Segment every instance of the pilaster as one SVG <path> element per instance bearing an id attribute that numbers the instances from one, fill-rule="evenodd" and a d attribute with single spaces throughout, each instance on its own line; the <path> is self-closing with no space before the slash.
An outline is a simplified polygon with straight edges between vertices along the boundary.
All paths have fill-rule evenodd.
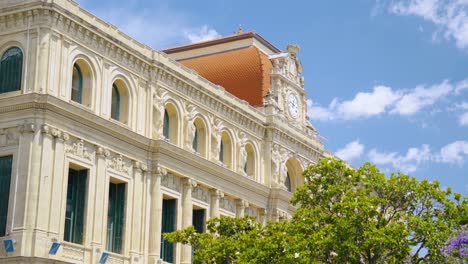
<path id="1" fill-rule="evenodd" d="M 219 208 L 220 210 L 220 199 L 224 197 L 224 193 L 220 190 L 212 189 L 211 192 L 210 212 L 210 216 L 209 214 L 210 219 L 213 218 L 218 218 L 220 215 Z"/>
<path id="2" fill-rule="evenodd" d="M 249 203 L 246 200 L 240 199 L 236 201 L 236 217 L 244 217 L 245 215 L 245 208 L 249 207 Z"/>
<path id="3" fill-rule="evenodd" d="M 94 213 L 92 230 L 92 240 L 91 244 L 93 251 L 92 257 L 95 264 L 98 260 L 104 243 L 104 236 L 107 226 L 104 221 L 104 217 L 106 213 L 105 208 L 105 197 L 107 182 L 107 178 L 106 174 L 107 170 L 107 158 L 110 154 L 109 150 L 96 146 L 96 166 L 95 189 L 93 193 L 101 195 L 95 195 L 94 204 Z"/>
<path id="4" fill-rule="evenodd" d="M 151 193 L 150 191 L 151 199 L 150 213 L 149 252 L 149 263 L 153 264 L 157 263 L 160 258 L 160 249 L 162 232 L 161 228 L 162 224 L 162 214 L 163 194 L 161 188 L 161 180 L 162 176 L 167 174 L 167 171 L 161 167 L 157 167 L 153 173 L 151 185 Z"/>
<path id="5" fill-rule="evenodd" d="M 192 199 L 192 190 L 197 186 L 197 182 L 195 180 L 187 178 L 183 182 L 182 205 L 182 230 L 192 225 L 193 210 Z M 192 247 L 188 245 L 182 245 L 182 253 L 181 264 L 191 264 Z"/>

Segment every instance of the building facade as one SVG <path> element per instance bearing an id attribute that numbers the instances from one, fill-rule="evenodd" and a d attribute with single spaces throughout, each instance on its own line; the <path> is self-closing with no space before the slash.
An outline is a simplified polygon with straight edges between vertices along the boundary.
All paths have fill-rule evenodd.
<path id="1" fill-rule="evenodd" d="M 5 242 L 0 257 L 1 263 L 97 263 L 108 254 L 107 263 L 191 263 L 191 247 L 171 244 L 163 239 L 161 234 L 193 225 L 203 233 L 206 220 L 215 217 L 253 215 L 260 221 L 287 219 L 295 210 L 288 202 L 295 187 L 303 182 L 301 174 L 305 167 L 318 161 L 326 153 L 316 131 L 307 119 L 306 96 L 297 46 L 291 45 L 283 52 L 254 32 L 242 32 L 215 40 L 158 51 L 137 42 L 109 24 L 84 10 L 72 0 L 2 0 L 0 6 L 0 239 Z M 56 254 L 50 251 L 54 242 L 61 244 Z M 7 242 L 11 242 L 12 252 L 6 252 Z"/>

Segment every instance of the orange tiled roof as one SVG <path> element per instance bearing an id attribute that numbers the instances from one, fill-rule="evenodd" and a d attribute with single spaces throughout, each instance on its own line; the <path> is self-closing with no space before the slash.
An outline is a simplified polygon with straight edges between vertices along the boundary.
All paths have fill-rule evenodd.
<path id="1" fill-rule="evenodd" d="M 202 76 L 210 81 L 223 87 L 232 94 L 254 106 L 262 105 L 264 97 L 270 88 L 270 74 L 272 65 L 267 55 L 254 46 L 203 56 L 178 61 L 186 66 L 195 70 Z"/>

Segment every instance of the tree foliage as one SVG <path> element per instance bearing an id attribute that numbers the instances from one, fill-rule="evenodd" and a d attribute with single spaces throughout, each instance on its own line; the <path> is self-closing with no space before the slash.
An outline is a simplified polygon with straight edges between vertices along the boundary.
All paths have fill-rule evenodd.
<path id="1" fill-rule="evenodd" d="M 333 159 L 323 159 L 318 164 L 309 167 L 304 171 L 305 183 L 297 188 L 291 201 L 297 209 L 291 220 L 283 222 L 270 222 L 265 225 L 258 224 L 252 217 L 242 218 L 221 217 L 207 222 L 208 233 L 198 234 L 192 227 L 166 235 L 169 240 L 193 245 L 195 249 L 194 260 L 209 263 L 295 263 L 443 263 L 447 260 L 442 249 L 446 246 L 449 238 L 454 235 L 466 219 L 467 201 L 463 196 L 441 188 L 439 183 L 426 180 L 418 180 L 403 173 L 394 173 L 388 177 L 373 165 L 366 163 L 357 169 L 351 168 L 341 161 Z"/>

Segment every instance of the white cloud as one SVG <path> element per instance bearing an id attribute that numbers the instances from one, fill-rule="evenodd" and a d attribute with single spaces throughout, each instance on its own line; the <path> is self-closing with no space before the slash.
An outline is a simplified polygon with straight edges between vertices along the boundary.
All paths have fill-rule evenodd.
<path id="1" fill-rule="evenodd" d="M 91 12 L 104 20 L 113 24 L 118 27 L 121 31 L 141 42 L 151 46 L 156 49 L 166 48 L 206 40 L 221 36 L 217 31 L 208 25 L 197 25 L 191 21 L 190 15 L 175 11 L 161 4 L 142 9 L 136 1 L 129 1 L 121 5 L 100 5 L 90 9 Z"/>
<path id="2" fill-rule="evenodd" d="M 407 16 L 415 16 L 420 17 L 434 24 L 437 28 L 436 35 L 440 32 L 445 39 L 453 39 L 459 48 L 463 49 L 468 47 L 468 17 L 467 13 L 468 5 L 468 0 L 399 0 L 391 4 L 389 10 L 392 13 Z"/>
<path id="3" fill-rule="evenodd" d="M 462 141 L 456 141 L 443 146 L 439 151 L 431 152 L 429 145 L 425 144 L 418 148 L 414 147 L 408 149 L 405 155 L 403 155 L 397 152 L 382 152 L 372 148 L 367 154 L 370 161 L 378 165 L 388 165 L 393 167 L 393 168 L 405 173 L 410 173 L 416 171 L 420 165 L 426 162 L 430 162 L 462 165 L 468 158 L 468 141 Z"/>
<path id="4" fill-rule="evenodd" d="M 221 35 L 215 30 L 210 28 L 206 25 L 203 26 L 199 28 L 195 28 L 184 32 L 184 36 L 188 39 L 193 43 L 210 40 L 213 39 L 221 37 Z"/>
<path id="5" fill-rule="evenodd" d="M 335 101 L 336 108 L 340 116 L 341 116 L 345 119 L 354 119 L 356 118 L 373 116 L 381 114 L 385 112 L 389 106 L 391 106 L 400 96 L 389 87 L 383 86 L 378 86 L 373 88 L 373 91 L 369 93 L 359 92 L 353 99 L 349 101 L 345 101 L 341 102 Z"/>
<path id="6" fill-rule="evenodd" d="M 380 152 L 375 149 L 369 150 L 368 156 L 371 162 L 380 165 L 391 165 L 395 168 L 405 173 L 410 173 L 416 171 L 421 163 L 430 160 L 432 156 L 429 145 L 424 144 L 419 148 L 409 148 L 405 155 L 401 155 L 396 152 L 386 153 L 388 152 Z"/>
<path id="7" fill-rule="evenodd" d="M 440 152 L 437 157 L 438 162 L 451 163 L 459 163 L 459 164 L 463 163 L 468 156 L 468 141 L 456 141 L 454 142 L 449 144 L 441 148 Z"/>
<path id="8" fill-rule="evenodd" d="M 395 105 L 391 112 L 393 113 L 397 113 L 401 115 L 410 115 L 414 114 L 419 111 L 423 108 L 427 106 L 433 105 L 437 100 L 447 95 L 454 90 L 454 85 L 451 84 L 446 80 L 441 83 L 432 86 L 427 88 L 422 85 L 417 86 L 415 89 L 406 94 L 401 97 Z"/>
<path id="9" fill-rule="evenodd" d="M 314 103 L 311 99 L 307 99 L 307 115 L 312 118 L 313 116 L 313 120 L 328 121 L 334 119 L 334 113 L 329 110 L 328 108 L 322 107 Z"/>
<path id="10" fill-rule="evenodd" d="M 428 86 L 426 85 L 419 85 L 412 89 L 404 90 L 396 90 L 386 86 L 376 86 L 369 92 L 359 92 L 352 99 L 343 101 L 335 97 L 328 106 L 324 107 L 317 104 L 310 100 L 307 101 L 308 110 L 308 114 L 311 120 L 325 121 L 338 120 L 350 120 L 368 118 L 384 114 L 395 114 L 407 116 L 416 114 L 423 109 L 435 104 L 448 96 L 455 95 L 460 91 L 468 87 L 468 78 L 457 83 L 452 83 L 447 80 L 445 80 L 440 83 Z"/>
<path id="11" fill-rule="evenodd" d="M 365 146 L 358 141 L 360 140 L 356 140 L 349 143 L 344 147 L 340 149 L 335 152 L 335 155 L 342 159 L 346 161 L 348 161 L 359 158 L 363 154 Z"/>
<path id="12" fill-rule="evenodd" d="M 462 114 L 459 118 L 459 125 L 464 126 L 468 126 L 468 112 L 466 112 Z"/>

